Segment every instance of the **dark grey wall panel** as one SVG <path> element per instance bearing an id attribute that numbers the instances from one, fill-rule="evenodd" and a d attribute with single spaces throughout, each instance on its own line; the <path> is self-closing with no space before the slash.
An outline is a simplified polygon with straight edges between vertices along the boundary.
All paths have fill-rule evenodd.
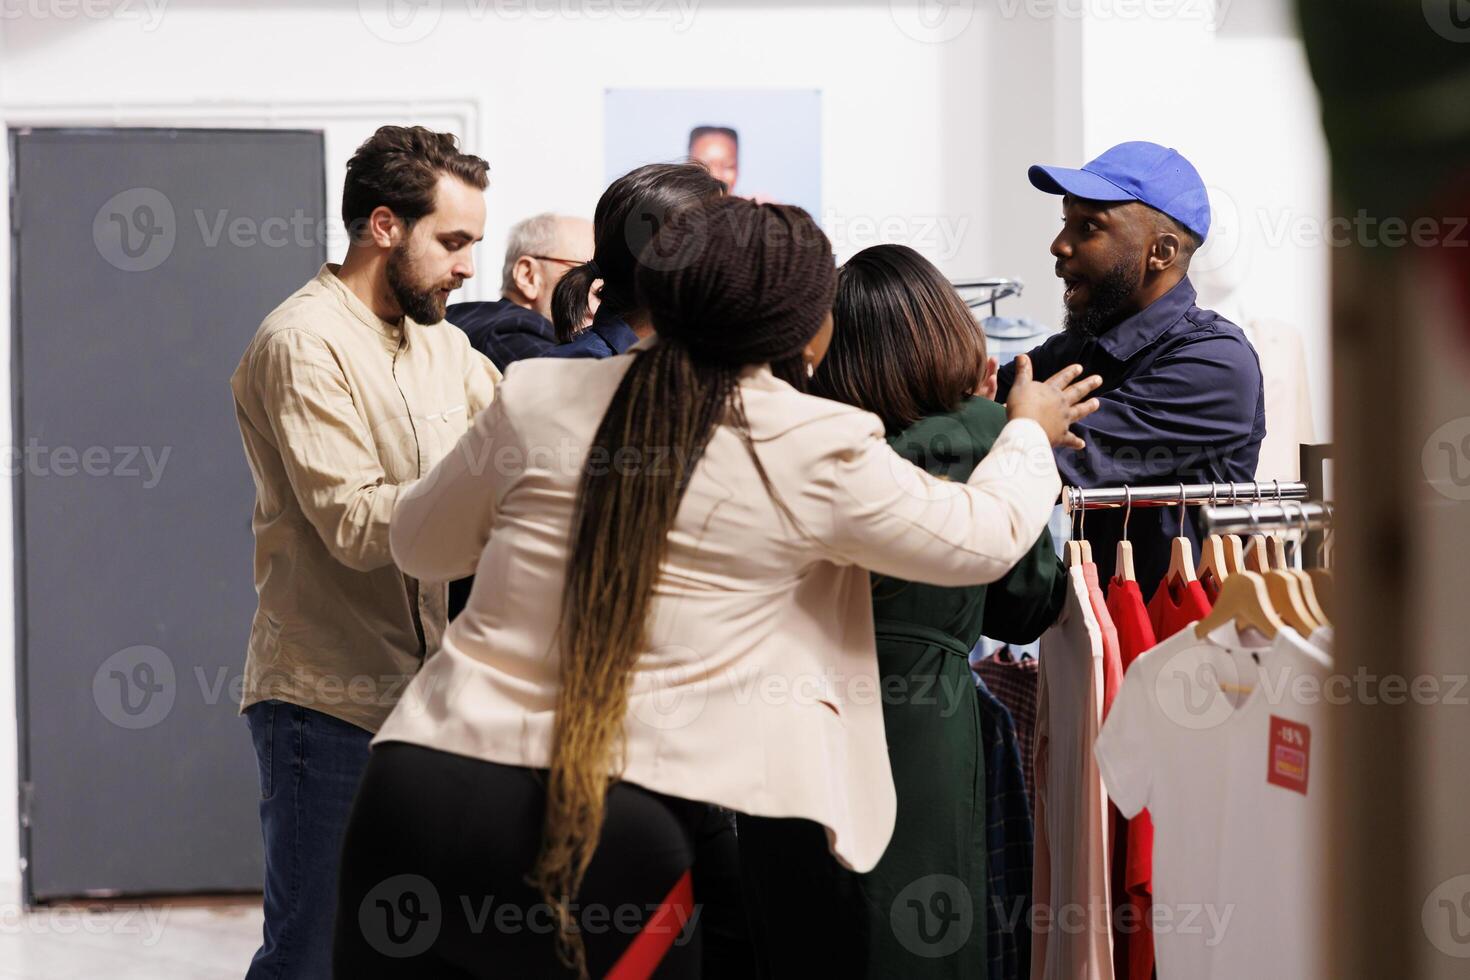
<path id="1" fill-rule="evenodd" d="M 236 699 L 254 598 L 249 521 L 254 493 L 233 414 L 228 379 L 262 316 L 313 275 L 325 257 L 323 148 L 320 134 L 282 131 L 125 129 L 12 131 L 15 437 L 6 465 L 15 482 L 23 800 L 29 895 L 38 899 L 95 892 L 139 893 L 250 889 L 261 884 L 256 765 Z"/>

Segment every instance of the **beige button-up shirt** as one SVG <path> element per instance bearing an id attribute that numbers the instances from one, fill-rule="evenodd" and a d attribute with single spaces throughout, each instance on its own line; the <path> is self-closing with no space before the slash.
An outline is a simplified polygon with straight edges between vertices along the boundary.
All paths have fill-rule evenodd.
<path id="1" fill-rule="evenodd" d="M 339 266 L 329 264 L 265 318 L 231 379 L 237 418 L 256 488 L 254 574 L 259 601 L 248 643 L 241 709 L 271 697 L 317 710 L 376 732 L 427 655 L 438 649 L 448 616 L 445 584 L 421 584 L 396 568 L 389 547 L 389 521 L 401 486 L 427 474 L 465 432 L 474 416 L 492 401 L 501 375 L 489 360 L 471 348 L 464 333 L 446 322 L 428 327 L 406 318 L 399 325 L 379 319 L 336 275 Z"/>

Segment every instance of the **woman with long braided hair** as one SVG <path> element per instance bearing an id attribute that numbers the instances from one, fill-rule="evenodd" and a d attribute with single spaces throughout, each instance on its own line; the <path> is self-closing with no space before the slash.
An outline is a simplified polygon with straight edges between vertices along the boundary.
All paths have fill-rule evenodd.
<path id="1" fill-rule="evenodd" d="M 860 872 L 874 867 L 892 833 L 895 802 L 883 730 L 867 570 L 951 586 L 995 581 L 1031 548 L 1061 487 L 1050 447 L 1077 442 L 1067 427 L 1096 407 L 1076 365 L 1043 383 L 1022 375 L 1006 406 L 1011 420 L 967 483 L 939 481 L 891 451 L 877 416 L 802 391 L 829 343 L 835 271 L 829 242 L 803 210 L 725 198 L 674 215 L 640 254 L 635 282 L 657 332 L 619 358 L 515 363 L 490 406 L 445 461 L 398 499 L 390 539 L 403 573 L 431 583 L 478 571 L 471 599 L 379 733 L 346 836 L 336 930 L 338 976 L 701 977 L 703 876 L 699 841 L 712 804 L 755 815 L 802 818 L 822 827 L 835 858 Z"/>

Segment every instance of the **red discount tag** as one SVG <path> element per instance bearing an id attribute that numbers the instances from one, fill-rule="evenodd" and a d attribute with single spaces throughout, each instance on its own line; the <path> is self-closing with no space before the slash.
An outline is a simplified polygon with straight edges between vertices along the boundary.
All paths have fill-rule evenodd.
<path id="1" fill-rule="evenodd" d="M 1268 783 L 1305 794 L 1308 786 L 1310 749 L 1310 730 L 1308 726 L 1271 715 L 1270 728 L 1268 770 Z"/>

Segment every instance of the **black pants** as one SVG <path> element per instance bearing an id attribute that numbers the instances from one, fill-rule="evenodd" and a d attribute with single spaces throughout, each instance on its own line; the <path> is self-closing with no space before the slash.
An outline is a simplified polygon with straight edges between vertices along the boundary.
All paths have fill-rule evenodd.
<path id="1" fill-rule="evenodd" d="M 525 881 L 538 852 L 545 806 L 545 771 L 495 764 L 405 743 L 385 743 L 374 749 L 355 802 L 344 842 L 334 944 L 334 975 L 345 980 L 381 977 L 563 978 L 573 975 L 555 959 L 552 911 Z M 627 971 L 636 951 L 620 963 L 620 978 L 750 977 L 754 969 L 739 887 L 738 857 L 731 814 L 706 804 L 667 797 L 621 782 L 609 791 L 601 840 L 574 904 L 592 978 L 605 976 L 635 941 L 645 945 L 661 937 L 667 948 L 652 970 Z M 692 885 L 693 913 L 655 915 L 687 874 Z"/>
<path id="2" fill-rule="evenodd" d="M 871 975 L 867 954 L 871 916 L 866 913 L 868 900 L 860 885 L 859 876 L 842 868 L 831 854 L 826 834 L 821 825 L 805 819 L 752 817 L 742 814 L 738 819 L 743 890 L 749 909 L 757 976 L 765 980 L 804 980 L 809 977 L 862 978 Z"/>

